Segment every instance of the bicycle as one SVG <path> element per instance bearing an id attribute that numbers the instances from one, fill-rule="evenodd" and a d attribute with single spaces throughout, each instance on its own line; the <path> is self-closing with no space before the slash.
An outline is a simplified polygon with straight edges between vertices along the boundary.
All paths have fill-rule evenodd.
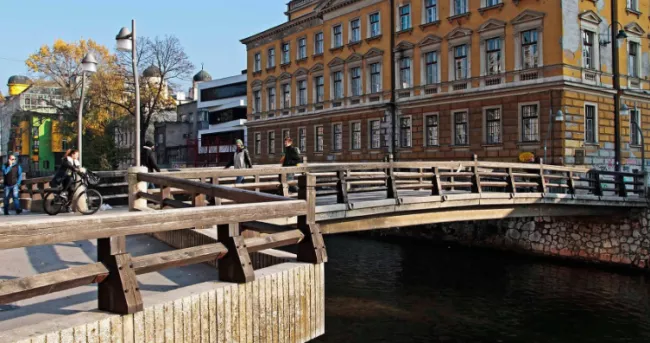
<path id="1" fill-rule="evenodd" d="M 80 175 L 74 182 L 75 186 L 71 196 L 67 198 L 61 196 L 62 186 L 48 190 L 45 194 L 43 202 L 43 208 L 46 213 L 50 215 L 56 215 L 60 213 L 62 209 L 70 207 L 76 199 L 85 199 L 85 206 L 77 206 L 77 211 L 84 215 L 91 215 L 97 212 L 103 204 L 103 196 L 95 189 L 88 188 L 91 185 L 97 185 L 100 180 L 99 176 L 89 171 Z"/>

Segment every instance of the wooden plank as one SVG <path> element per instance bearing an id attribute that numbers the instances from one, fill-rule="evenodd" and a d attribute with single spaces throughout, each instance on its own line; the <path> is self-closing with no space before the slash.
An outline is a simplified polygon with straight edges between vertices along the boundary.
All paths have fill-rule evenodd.
<path id="1" fill-rule="evenodd" d="M 200 300 L 199 301 L 200 309 L 199 313 L 200 333 L 200 343 L 210 343 L 210 336 L 209 313 L 209 292 L 202 292 L 199 296 Z"/>
<path id="2" fill-rule="evenodd" d="M 121 214 L 117 216 L 95 216 L 51 218 L 9 222 L 3 224 L 0 230 L 0 249 L 6 249 L 39 245 L 45 245 L 73 241 L 139 234 L 161 232 L 204 225 L 209 226 L 234 222 L 265 220 L 272 218 L 290 217 L 306 213 L 307 209 L 305 201 L 297 200 L 282 202 L 276 202 L 253 204 L 238 204 L 226 206 L 194 208 L 179 210 L 163 210 L 152 212 L 130 212 Z"/>
<path id="3" fill-rule="evenodd" d="M 110 320 L 111 338 L 110 342 L 113 343 L 122 343 L 123 341 L 123 317 L 121 316 L 113 316 Z"/>
<path id="4" fill-rule="evenodd" d="M 130 315 L 126 315 L 122 316 L 122 330 L 123 343 L 134 343 L 135 341 L 135 330 L 134 315 L 132 314 L 128 314 Z"/>
<path id="5" fill-rule="evenodd" d="M 279 310 L 278 301 L 279 297 L 278 290 L 278 273 L 273 273 L 270 278 L 270 292 L 271 306 L 270 315 L 271 313 L 270 324 L 271 332 L 270 341 L 274 343 L 279 343 Z"/>
<path id="6" fill-rule="evenodd" d="M 239 301 L 239 343 L 247 343 L 247 322 L 248 318 L 247 313 L 247 303 L 246 288 L 246 284 L 241 284 L 237 286 Z"/>
<path id="7" fill-rule="evenodd" d="M 184 316 L 183 305 L 183 299 L 176 299 L 173 304 L 173 320 L 174 324 L 173 326 L 174 334 L 173 332 L 174 343 L 179 342 L 184 342 L 184 329 L 183 325 L 184 319 L 183 314 Z"/>
<path id="8" fill-rule="evenodd" d="M 99 343 L 112 343 L 111 340 L 111 319 L 109 318 L 105 318 L 99 321 Z"/>
<path id="9" fill-rule="evenodd" d="M 141 256 L 133 258 L 133 268 L 138 275 L 166 269 L 200 263 L 218 259 L 223 257 L 229 250 L 221 243 L 215 243 L 188 248 Z"/>
<path id="10" fill-rule="evenodd" d="M 134 343 L 149 343 L 145 341 L 145 328 L 144 315 L 144 311 L 140 311 L 133 314 L 133 321 Z"/>
<path id="11" fill-rule="evenodd" d="M 255 281 L 251 282 L 252 290 L 251 296 L 252 304 L 252 315 L 251 319 L 252 323 L 252 341 L 255 343 L 260 343 L 260 327 L 261 323 L 260 316 L 260 305 L 261 301 L 260 296 L 260 285 L 261 281 L 258 277 Z"/>
<path id="12" fill-rule="evenodd" d="M 74 329 L 72 328 L 67 328 L 69 329 L 65 329 L 60 332 L 60 339 L 61 343 L 74 343 Z"/>
<path id="13" fill-rule="evenodd" d="M 86 325 L 81 325 L 73 328 L 73 343 L 86 343 L 88 340 L 88 335 Z M 99 338 L 98 322 L 92 323 L 94 331 L 90 338 L 93 343 L 99 343 Z"/>
<path id="14" fill-rule="evenodd" d="M 217 307 L 216 292 L 217 291 L 213 290 L 208 293 L 208 325 L 209 337 L 208 341 L 214 343 L 218 342 L 217 325 Z"/>
<path id="15" fill-rule="evenodd" d="M 7 304 L 34 297 L 99 282 L 103 281 L 109 275 L 109 270 L 101 263 L 95 263 L 51 272 L 43 273 L 21 278 L 1 281 L 0 284 L 0 304 Z"/>
<path id="16" fill-rule="evenodd" d="M 252 290 L 253 282 L 249 282 L 244 285 L 240 285 L 240 287 L 245 287 L 246 309 L 246 342 L 252 342 L 253 340 L 253 297 Z"/>
<path id="17" fill-rule="evenodd" d="M 168 302 L 163 305 L 162 316 L 161 321 L 163 322 L 164 332 L 159 336 L 163 337 L 159 340 L 165 343 L 174 343 L 174 310 L 175 302 Z"/>
<path id="18" fill-rule="evenodd" d="M 267 290 L 267 285 L 269 278 L 268 274 L 263 277 L 256 280 L 259 284 L 259 309 L 258 307 L 259 314 L 259 342 L 267 342 L 269 341 L 267 333 L 268 324 L 268 317 L 270 316 L 268 303 Z"/>
<path id="19" fill-rule="evenodd" d="M 232 305 L 231 312 L 231 326 L 232 336 L 230 342 L 240 342 L 240 314 L 239 291 L 239 285 L 234 285 L 231 289 L 231 295 L 230 293 Z"/>
<path id="20" fill-rule="evenodd" d="M 144 309 L 144 327 L 145 331 L 144 332 L 145 342 L 150 343 L 154 343 L 156 338 L 156 333 L 157 329 L 155 325 L 155 312 L 153 307 L 149 307 Z"/>
<path id="21" fill-rule="evenodd" d="M 224 296 L 225 287 L 220 287 L 216 289 L 216 305 L 217 327 L 217 339 L 212 341 L 219 343 L 226 343 L 226 329 L 225 325 L 226 319 L 226 312 Z"/>
<path id="22" fill-rule="evenodd" d="M 278 323 L 278 342 L 288 342 L 288 338 L 286 335 L 286 327 L 285 312 L 286 308 L 285 303 L 285 293 L 287 290 L 287 286 L 285 282 L 284 273 L 279 271 L 277 274 L 277 289 Z"/>
<path id="23" fill-rule="evenodd" d="M 161 173 L 151 174 L 145 174 L 142 173 L 138 174 L 138 181 L 144 181 L 166 186 L 180 188 L 192 193 L 204 194 L 208 196 L 229 199 L 239 203 L 255 203 L 275 201 L 284 201 L 289 200 L 285 197 L 271 194 L 259 193 L 247 190 L 221 186 L 198 182 L 160 174 Z"/>
<path id="24" fill-rule="evenodd" d="M 244 230 L 251 230 L 256 231 L 262 233 L 274 233 L 287 231 L 295 229 L 295 226 L 284 226 L 267 223 L 259 221 L 253 222 L 245 222 L 240 224 L 243 231 Z"/>
<path id="25" fill-rule="evenodd" d="M 46 336 L 46 342 L 49 343 L 60 343 L 61 336 L 60 332 L 56 331 L 58 332 L 48 333 Z M 129 343 L 131 343 L 130 341 Z"/>
<path id="26" fill-rule="evenodd" d="M 348 202 L 348 187 L 346 177 L 346 172 L 341 170 L 342 171 L 337 171 L 337 181 L 336 185 L 337 193 L 337 203 L 347 204 Z"/>
<path id="27" fill-rule="evenodd" d="M 191 322 L 192 328 L 192 341 L 197 343 L 201 342 L 200 335 L 201 337 L 201 329 L 200 306 L 200 294 L 193 294 L 191 297 L 191 314 L 192 318 Z"/>
<path id="28" fill-rule="evenodd" d="M 290 245 L 298 244 L 304 237 L 303 233 L 299 229 L 295 229 L 290 231 L 282 232 L 270 235 L 245 239 L 244 241 L 249 253 L 255 252 L 268 249 L 272 249 L 283 246 Z"/>
<path id="29" fill-rule="evenodd" d="M 226 287 L 223 294 L 224 304 L 224 336 L 224 342 L 231 343 L 229 342 L 237 341 L 237 339 L 233 340 L 233 334 L 235 333 L 235 329 L 233 325 L 233 313 L 235 308 L 233 304 L 232 287 Z"/>

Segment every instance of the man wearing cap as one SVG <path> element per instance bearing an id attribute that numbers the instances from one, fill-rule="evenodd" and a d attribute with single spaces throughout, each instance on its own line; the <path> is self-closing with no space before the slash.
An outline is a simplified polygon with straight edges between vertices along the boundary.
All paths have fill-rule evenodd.
<path id="1" fill-rule="evenodd" d="M 252 168 L 252 164 L 249 153 L 247 149 L 244 145 L 242 140 L 238 139 L 236 141 L 236 149 L 231 160 L 225 167 L 225 169 L 232 167 L 239 169 Z M 243 183 L 244 179 L 244 176 L 236 176 L 236 183 L 239 184 Z"/>

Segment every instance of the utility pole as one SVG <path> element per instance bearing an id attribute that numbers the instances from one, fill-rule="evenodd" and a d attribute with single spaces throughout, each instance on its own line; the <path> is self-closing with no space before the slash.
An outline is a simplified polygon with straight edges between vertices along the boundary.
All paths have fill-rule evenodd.
<path id="1" fill-rule="evenodd" d="M 395 87 L 396 78 L 395 57 L 394 51 L 395 47 L 395 5 L 394 0 L 390 0 L 390 70 L 391 82 L 390 86 L 391 94 L 390 100 L 391 124 L 391 135 L 390 152 L 393 156 L 394 160 L 399 160 L 397 152 L 396 136 L 397 128 Z"/>

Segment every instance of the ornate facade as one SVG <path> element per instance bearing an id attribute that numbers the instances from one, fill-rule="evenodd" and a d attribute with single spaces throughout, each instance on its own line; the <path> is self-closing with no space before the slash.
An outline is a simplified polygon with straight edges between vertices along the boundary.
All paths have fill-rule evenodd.
<path id="1" fill-rule="evenodd" d="M 613 21 L 612 1 L 594 0 L 293 0 L 288 5 L 288 22 L 242 40 L 248 50 L 248 141 L 256 163 L 274 163 L 279 160 L 284 136 L 291 136 L 310 161 L 366 161 L 383 159 L 388 152 L 401 160 L 434 159 L 467 159 L 476 153 L 481 159 L 517 160 L 522 153 L 530 152 L 550 163 L 588 165 L 611 169 L 615 166 L 615 128 L 612 45 L 618 40 L 610 34 L 612 26 L 624 33 L 619 45 L 620 100 L 631 110 L 620 114 L 621 164 L 627 168 L 640 168 L 641 135 L 634 127 L 633 121 L 645 126 L 650 119 L 650 97 L 649 21 L 650 7 L 647 1 L 618 0 L 617 13 Z"/>

